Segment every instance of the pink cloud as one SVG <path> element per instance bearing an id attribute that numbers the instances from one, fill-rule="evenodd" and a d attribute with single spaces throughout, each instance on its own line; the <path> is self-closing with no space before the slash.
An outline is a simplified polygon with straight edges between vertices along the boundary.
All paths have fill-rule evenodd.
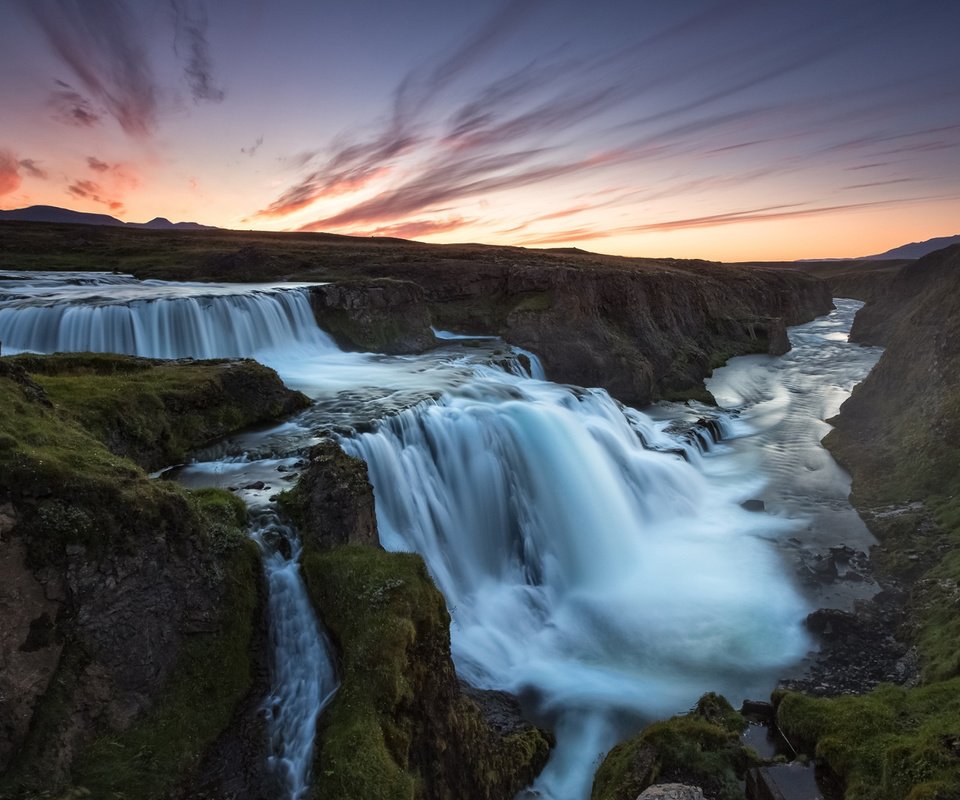
<path id="1" fill-rule="evenodd" d="M 0 149 L 0 196 L 12 193 L 20 187 L 22 181 L 19 171 L 19 162 L 11 151 L 4 149 Z"/>

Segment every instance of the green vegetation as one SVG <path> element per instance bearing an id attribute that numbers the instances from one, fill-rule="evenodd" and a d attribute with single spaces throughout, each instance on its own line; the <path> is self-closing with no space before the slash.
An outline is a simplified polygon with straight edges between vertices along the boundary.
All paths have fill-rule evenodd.
<path id="1" fill-rule="evenodd" d="M 63 570 L 67 545 L 84 545 L 83 559 L 92 562 L 135 554 L 143 544 L 161 542 L 203 588 L 215 610 L 205 630 L 184 634 L 173 670 L 149 709 L 124 730 L 111 729 L 102 720 L 89 730 L 98 738 L 72 755 L 72 763 L 50 769 L 50 757 L 59 758 L 65 729 L 81 743 L 87 739 L 83 727 L 94 725 L 78 712 L 76 693 L 91 669 L 103 671 L 73 626 L 74 607 L 57 626 L 65 645 L 48 690 L 40 701 L 14 766 L 0 785 L 0 794 L 58 791 L 66 774 L 71 784 L 97 798 L 160 798 L 196 766 L 205 748 L 228 726 L 237 706 L 252 686 L 250 653 L 259 601 L 259 553 L 246 534 L 246 508 L 236 496 L 218 489 L 189 491 L 172 482 L 150 480 L 138 464 L 109 450 L 149 451 L 148 464 L 155 451 L 128 446 L 123 435 L 140 436 L 138 425 L 154 413 L 153 430 L 167 430 L 179 447 L 186 447 L 188 432 L 199 428 L 168 402 L 156 403 L 156 397 L 191 397 L 190 384 L 203 381 L 198 393 L 206 392 L 207 372 L 220 373 L 222 365 L 158 365 L 144 360 L 82 355 L 74 356 L 0 358 L 0 497 L 10 498 L 18 513 L 17 533 L 25 543 L 31 569 Z M 132 418 L 112 428 L 109 419 L 122 415 L 127 408 Z M 129 584 L 125 602 L 133 600 Z M 97 418 L 99 408 L 108 421 Z"/>
<path id="2" fill-rule="evenodd" d="M 845 800 L 946 800 L 956 798 L 960 779 L 960 678 L 911 689 L 885 685 L 864 696 L 823 699 L 792 693 L 782 698 L 778 710 L 778 720 L 785 733 L 795 742 L 812 749 L 846 784 Z"/>
<path id="3" fill-rule="evenodd" d="M 596 774 L 590 800 L 633 800 L 648 786 L 656 782 L 681 782 L 701 786 L 708 795 L 726 800 L 742 800 L 743 795 L 738 778 L 757 761 L 755 754 L 741 745 L 740 735 L 747 723 L 722 696 L 711 693 L 702 696 L 692 712 L 652 724 L 636 736 L 619 744 L 607 755 Z"/>
<path id="4" fill-rule="evenodd" d="M 535 776 L 545 761 L 550 745 L 539 730 L 529 726 L 499 738 L 489 730 L 478 707 L 460 694 L 449 653 L 449 614 L 419 555 L 386 552 L 374 547 L 350 546 L 306 554 L 302 567 L 312 598 L 341 652 L 342 686 L 324 715 L 315 768 L 315 792 L 326 800 L 351 800 L 362 797 L 407 800 L 427 796 L 453 800 L 510 798 Z"/>
<path id="5" fill-rule="evenodd" d="M 218 361 L 172 362 L 106 354 L 85 354 L 13 357 L 9 362 L 22 367 L 43 389 L 50 400 L 108 446 L 113 453 L 129 457 L 148 470 L 183 461 L 188 450 L 255 423 L 281 416 L 309 404 L 303 395 L 285 389 L 273 371 L 253 361 Z"/>

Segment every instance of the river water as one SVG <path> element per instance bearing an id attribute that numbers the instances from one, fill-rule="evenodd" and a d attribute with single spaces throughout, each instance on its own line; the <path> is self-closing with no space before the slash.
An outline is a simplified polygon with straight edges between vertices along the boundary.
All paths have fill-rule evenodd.
<path id="1" fill-rule="evenodd" d="M 393 357 L 342 352 L 314 325 L 303 286 L 206 286 L 135 281 L 121 276 L 0 276 L 0 341 L 10 350 L 95 349 L 159 356 L 251 356 L 275 368 L 287 384 L 308 393 L 315 404 L 294 420 L 221 443 L 178 472 L 184 484 L 241 487 L 264 481 L 264 488 L 237 489 L 262 519 L 271 513 L 271 496 L 295 476 L 300 456 L 324 434 L 368 462 L 383 546 L 422 554 L 451 611 L 453 656 L 460 675 L 478 687 L 512 691 L 531 716 L 556 730 L 557 748 L 530 796 L 567 800 L 587 798 L 595 766 L 612 745 L 650 720 L 688 709 L 705 690 L 723 691 L 734 704 L 746 697 L 765 697 L 780 676 L 798 668 L 811 646 L 801 622 L 810 609 L 826 604 L 843 605 L 874 590 L 868 581 L 804 582 L 796 567 L 842 543 L 863 551 L 872 540 L 846 499 L 850 482 L 819 444 L 828 419 L 880 354 L 846 342 L 857 302 L 841 300 L 832 315 L 790 330 L 794 349 L 785 356 L 735 358 L 707 383 L 722 408 L 665 404 L 642 412 L 620 406 L 602 390 L 563 386 L 544 380 L 537 359 L 524 359 L 499 340 L 464 342 L 442 333 L 442 346 L 423 356 Z M 273 577 L 283 577 L 284 592 L 303 592 L 296 566 L 296 532 L 287 531 L 294 553 L 284 564 L 267 544 L 276 688 L 266 706 L 286 729 L 274 736 L 273 765 L 282 764 L 290 798 L 302 797 L 307 785 L 315 718 L 335 683 L 327 643 L 306 602 L 279 603 Z M 307 655 L 290 658 L 289 647 L 319 641 Z M 712 419 L 723 440 L 706 435 L 702 419 Z M 765 511 L 747 511 L 740 503 L 762 499 Z M 317 669 L 291 670 L 286 666 L 305 660 Z"/>

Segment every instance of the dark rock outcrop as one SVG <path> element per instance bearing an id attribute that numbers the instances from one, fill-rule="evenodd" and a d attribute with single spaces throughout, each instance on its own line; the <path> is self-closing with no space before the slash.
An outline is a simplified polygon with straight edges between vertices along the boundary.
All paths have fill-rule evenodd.
<path id="1" fill-rule="evenodd" d="M 379 547 L 372 487 L 369 482 L 366 463 L 344 452 L 336 442 L 327 440 L 313 447 L 308 455 L 308 464 L 295 487 L 281 496 L 281 508 L 294 520 L 305 543 L 312 547 L 323 549 L 346 544 L 358 544 Z"/>
<path id="2" fill-rule="evenodd" d="M 364 462 L 344 453 L 337 443 L 327 440 L 311 450 L 307 467 L 296 487 L 281 498 L 281 508 L 297 523 L 304 542 L 303 575 L 317 611 L 340 653 L 341 686 L 322 717 L 314 773 L 315 792 L 328 800 L 352 800 L 359 797 L 410 797 L 419 800 L 509 800 L 531 783 L 546 762 L 552 741 L 549 735 L 523 719 L 515 699 L 501 692 L 484 692 L 464 686 L 457 678 L 450 652 L 450 619 L 444 599 L 428 574 L 422 558 L 412 553 L 387 553 L 379 546 L 371 487 Z"/>
<path id="3" fill-rule="evenodd" d="M 228 728 L 254 687 L 252 659 L 262 607 L 258 551 L 245 533 L 245 507 L 236 497 L 216 489 L 188 492 L 174 483 L 149 480 L 140 467 L 106 448 L 112 441 L 100 427 L 81 423 L 98 401 L 112 407 L 114 393 L 136 396 L 151 371 L 168 389 L 178 378 L 191 385 L 203 368 L 197 364 L 157 366 L 124 359 L 117 370 L 103 376 L 90 366 L 101 357 L 84 355 L 0 360 L 0 505 L 0 602 L 4 616 L 0 641 L 0 795 L 56 792 L 81 787 L 96 796 L 168 797 L 197 768 L 201 754 Z M 107 392 L 85 391 L 102 378 Z M 222 365 L 209 365 L 214 384 Z M 166 421 L 172 431 L 182 423 Z"/>
<path id="4" fill-rule="evenodd" d="M 827 312 L 833 306 L 827 284 L 795 271 L 725 266 L 707 262 L 650 261 L 582 255 L 543 255 L 520 250 L 490 248 L 487 257 L 405 261 L 401 263 L 362 265 L 357 271 L 369 276 L 398 278 L 421 286 L 436 326 L 461 332 L 496 334 L 539 355 L 551 380 L 605 388 L 622 401 L 640 405 L 700 387 L 702 378 L 731 356 L 752 352 L 782 354 L 788 347 L 785 327 Z"/>
<path id="5" fill-rule="evenodd" d="M 450 618 L 443 598 L 432 582 L 420 557 L 410 553 L 390 553 L 373 547 L 347 546 L 307 554 L 303 562 L 304 576 L 319 613 L 341 654 L 341 686 L 322 719 L 314 781 L 316 794 L 328 800 L 353 800 L 360 797 L 408 797 L 417 800 L 510 800 L 533 780 L 546 762 L 552 741 L 548 734 L 513 717 L 509 724 L 493 724 L 458 682 L 450 654 Z"/>
<path id="6" fill-rule="evenodd" d="M 739 780 L 747 768 L 756 764 L 756 756 L 742 745 L 740 735 L 748 722 L 721 696 L 708 692 L 689 713 L 654 723 L 635 736 L 617 745 L 606 755 L 595 776 L 590 800 L 633 800 L 654 782 L 684 784 L 702 788 L 703 794 L 710 800 L 731 800 L 742 796 Z"/>
<path id="7" fill-rule="evenodd" d="M 200 447 L 244 427 L 284 417 L 310 405 L 304 394 L 285 388 L 275 371 L 249 359 L 192 361 L 188 359 L 177 362 L 111 354 L 18 355 L 6 362 L 30 375 L 29 380 L 50 399 L 59 404 L 87 430 L 95 434 L 113 453 L 130 459 L 149 471 L 183 461 L 188 450 Z"/>
<path id="8" fill-rule="evenodd" d="M 321 328 L 330 333 L 338 344 L 345 349 L 392 354 L 421 352 L 438 344 L 431 330 L 431 320 L 422 288 L 412 282 L 387 279 L 372 279 L 337 282 L 316 287 L 311 291 L 311 302 L 317 321 Z"/>

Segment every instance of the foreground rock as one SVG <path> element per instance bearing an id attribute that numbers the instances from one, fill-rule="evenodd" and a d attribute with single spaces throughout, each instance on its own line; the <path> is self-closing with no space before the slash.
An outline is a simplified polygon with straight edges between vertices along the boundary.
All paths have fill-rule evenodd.
<path id="1" fill-rule="evenodd" d="M 344 452 L 336 442 L 327 440 L 311 448 L 306 467 L 295 487 L 281 496 L 281 508 L 293 520 L 306 545 L 320 549 L 327 549 L 338 545 L 355 544 L 379 547 L 372 485 L 368 481 L 367 466 L 363 461 Z"/>
<path id="2" fill-rule="evenodd" d="M 652 724 L 636 736 L 614 747 L 606 756 L 595 776 L 590 800 L 634 800 L 651 796 L 646 793 L 654 782 L 684 784 L 686 789 L 693 787 L 709 800 L 737 800 L 743 797 L 739 779 L 756 761 L 755 754 L 741 745 L 740 734 L 748 722 L 721 696 L 712 693 L 703 695 L 690 713 Z"/>
<path id="3" fill-rule="evenodd" d="M 378 546 L 370 487 L 364 463 L 343 453 L 337 444 L 328 441 L 314 449 L 300 483 L 281 503 L 304 521 L 305 554 L 301 568 L 316 609 L 340 652 L 341 687 L 322 717 L 314 773 L 314 791 L 326 800 L 391 797 L 431 800 L 509 800 L 533 781 L 547 760 L 552 741 L 549 735 L 521 718 L 516 700 L 500 692 L 480 692 L 459 683 L 450 654 L 450 618 L 443 598 L 431 580 L 421 557 L 411 553 L 387 553 Z"/>
<path id="4" fill-rule="evenodd" d="M 127 457 L 149 471 L 182 462 L 188 450 L 197 448 L 244 427 L 284 417 L 310 404 L 304 395 L 286 388 L 273 370 L 250 360 L 179 361 L 175 362 L 109 354 L 59 354 L 50 356 L 20 355 L 7 360 L 28 372 L 50 400 L 98 438 L 116 455 Z"/>
<path id="5" fill-rule="evenodd" d="M 646 789 L 638 796 L 637 800 L 704 800 L 704 795 L 702 790 L 698 787 L 674 783 L 658 784 L 651 786 Z"/>
<path id="6" fill-rule="evenodd" d="M 262 601 L 258 551 L 246 536 L 244 504 L 220 490 L 187 491 L 173 483 L 148 480 L 143 469 L 169 448 L 159 430 L 178 443 L 197 430 L 227 432 L 232 421 L 268 416 L 285 391 L 273 375 L 272 389 L 238 401 L 230 395 L 234 379 L 244 386 L 251 371 L 255 387 L 266 387 L 257 370 L 243 364 L 171 365 L 105 356 L 0 359 L 0 580 L 0 795 L 60 794 L 74 787 L 96 797 L 162 798 L 176 794 L 197 767 L 205 750 L 235 723 L 235 715 L 254 687 L 254 659 Z M 109 421 L 121 406 L 143 414 L 142 402 L 154 415 L 148 434 L 133 430 L 136 417 L 113 427 Z M 189 405 L 166 404 L 165 397 L 181 399 Z M 140 466 L 117 452 L 136 454 Z"/>

